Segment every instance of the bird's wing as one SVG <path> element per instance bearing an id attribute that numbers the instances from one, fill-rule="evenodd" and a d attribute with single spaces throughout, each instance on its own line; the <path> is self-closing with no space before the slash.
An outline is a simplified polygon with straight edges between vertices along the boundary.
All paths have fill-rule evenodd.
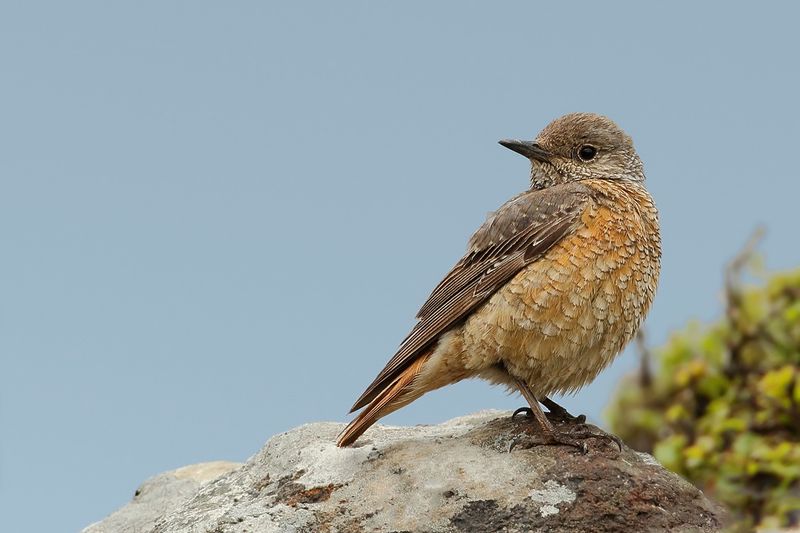
<path id="1" fill-rule="evenodd" d="M 590 198 L 586 186 L 573 182 L 540 190 L 528 191 L 510 200 L 490 216 L 471 238 L 467 254 L 458 262 L 433 291 L 417 315 L 419 321 L 401 344 L 397 352 L 353 406 L 351 413 L 366 405 L 424 350 L 437 340 L 438 336 L 465 318 L 526 266 L 539 258 L 556 243 L 575 229 L 580 223 L 582 212 Z"/>

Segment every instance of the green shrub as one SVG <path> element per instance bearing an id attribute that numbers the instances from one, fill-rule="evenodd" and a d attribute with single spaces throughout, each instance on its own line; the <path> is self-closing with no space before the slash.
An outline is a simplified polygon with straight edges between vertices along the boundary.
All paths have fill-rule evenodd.
<path id="1" fill-rule="evenodd" d="M 652 453 L 666 467 L 682 475 L 729 508 L 742 527 L 774 527 L 800 524 L 800 270 L 774 275 L 754 285 L 744 286 L 738 279 L 738 264 L 729 274 L 725 315 L 717 323 L 704 327 L 694 323 L 675 335 L 662 347 L 654 351 L 654 373 L 649 371 L 649 360 L 645 357 L 639 375 L 626 377 L 607 411 L 612 430 L 636 449 Z"/>

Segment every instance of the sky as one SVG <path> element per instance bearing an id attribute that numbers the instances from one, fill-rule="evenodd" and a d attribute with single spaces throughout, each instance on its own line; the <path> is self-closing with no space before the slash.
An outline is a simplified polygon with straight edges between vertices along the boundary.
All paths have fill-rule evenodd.
<path id="1" fill-rule="evenodd" d="M 467 239 L 490 211 L 527 186 L 527 161 L 496 144 L 502 138 L 531 138 L 552 119 L 570 111 L 600 112 L 616 120 L 636 141 L 662 221 L 663 267 L 660 288 L 645 327 L 653 346 L 692 320 L 711 321 L 720 314 L 722 269 L 759 223 L 768 229 L 761 249 L 772 271 L 800 265 L 797 231 L 800 127 L 797 4 L 781 3 L 502 2 L 32 2 L 10 1 L 0 4 L 0 490 L 0 514 L 6 531 L 77 531 L 127 503 L 142 480 L 166 470 L 209 460 L 244 461 L 275 434 L 314 420 L 346 421 L 349 407 L 395 351 L 427 294 L 464 251 Z M 486 408 L 513 409 L 524 401 L 482 382 L 471 380 L 434 392 L 384 420 L 393 424 L 434 423 Z M 562 403 L 597 423 L 621 376 L 636 367 L 636 351 L 628 349 L 593 383 Z"/>

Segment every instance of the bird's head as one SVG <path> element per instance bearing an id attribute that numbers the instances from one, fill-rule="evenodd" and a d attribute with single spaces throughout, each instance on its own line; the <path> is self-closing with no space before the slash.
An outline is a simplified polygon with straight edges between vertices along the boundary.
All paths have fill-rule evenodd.
<path id="1" fill-rule="evenodd" d="M 640 182 L 645 180 L 642 163 L 634 148 L 632 139 L 609 118 L 591 113 L 573 113 L 558 118 L 545 127 L 533 141 L 503 140 L 500 144 L 527 157 L 531 162 L 531 183 L 533 188 L 539 189 L 560 183 L 584 179 L 607 179 L 628 180 Z"/>

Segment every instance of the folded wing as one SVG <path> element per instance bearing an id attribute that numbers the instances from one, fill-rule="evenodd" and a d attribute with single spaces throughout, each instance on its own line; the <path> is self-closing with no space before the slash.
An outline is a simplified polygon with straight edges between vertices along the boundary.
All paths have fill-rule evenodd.
<path id="1" fill-rule="evenodd" d="M 436 287 L 418 313 L 419 321 L 401 344 L 397 352 L 353 406 L 351 413 L 369 404 L 447 330 L 464 320 L 473 311 L 529 264 L 537 260 L 555 244 L 578 227 L 589 196 L 585 187 L 579 183 L 573 182 L 538 190 L 528 191 L 515 197 L 491 214 L 470 240 L 468 252 L 453 268 Z"/>

